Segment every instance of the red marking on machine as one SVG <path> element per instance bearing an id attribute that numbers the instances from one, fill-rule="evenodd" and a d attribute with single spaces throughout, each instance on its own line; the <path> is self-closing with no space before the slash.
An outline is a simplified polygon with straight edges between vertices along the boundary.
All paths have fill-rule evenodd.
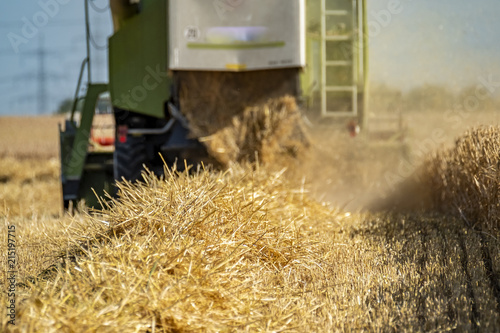
<path id="1" fill-rule="evenodd" d="M 128 126 L 126 125 L 122 125 L 118 126 L 118 139 L 120 143 L 126 143 L 127 141 Z"/>
<path id="2" fill-rule="evenodd" d="M 356 137 L 360 132 L 360 128 L 356 121 L 355 120 L 351 120 L 347 125 L 347 128 L 349 132 L 351 137 Z"/>

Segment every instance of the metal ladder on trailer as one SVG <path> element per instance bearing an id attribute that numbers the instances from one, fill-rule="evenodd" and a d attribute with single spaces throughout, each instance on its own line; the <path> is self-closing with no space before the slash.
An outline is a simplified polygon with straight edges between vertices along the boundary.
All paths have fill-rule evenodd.
<path id="1" fill-rule="evenodd" d="M 358 116 L 357 59 L 356 39 L 357 23 L 356 17 L 357 13 L 356 0 L 321 0 L 321 114 L 323 117 L 350 116 Z"/>

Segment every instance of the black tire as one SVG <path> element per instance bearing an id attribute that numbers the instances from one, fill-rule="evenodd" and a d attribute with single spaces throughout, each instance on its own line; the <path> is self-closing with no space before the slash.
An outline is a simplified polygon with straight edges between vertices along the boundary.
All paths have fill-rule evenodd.
<path id="1" fill-rule="evenodd" d="M 128 134 L 126 142 L 122 143 L 117 140 L 115 145 L 114 160 L 114 177 L 116 181 L 122 181 L 124 179 L 131 182 L 134 182 L 138 180 L 142 180 L 142 176 L 141 174 L 144 169 L 143 165 L 148 164 L 148 159 L 146 141 L 144 137 L 135 137 Z"/>

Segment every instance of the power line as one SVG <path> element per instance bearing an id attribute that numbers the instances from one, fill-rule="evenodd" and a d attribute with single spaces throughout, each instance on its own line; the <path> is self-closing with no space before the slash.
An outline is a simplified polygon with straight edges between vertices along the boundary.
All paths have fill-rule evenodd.
<path id="1" fill-rule="evenodd" d="M 37 50 L 20 51 L 19 53 L 15 53 L 14 49 L 10 49 L 6 48 L 8 49 L 0 49 L 0 56 L 10 56 L 21 57 L 24 55 L 32 55 L 36 54 Z M 75 52 L 81 53 L 81 51 L 69 48 L 66 48 L 67 45 L 65 45 L 64 48 L 60 48 L 54 47 L 58 50 L 57 51 L 58 54 L 65 53 L 77 53 Z"/>
<path id="2" fill-rule="evenodd" d="M 36 99 L 37 107 L 37 113 L 42 114 L 48 110 L 48 84 L 49 80 L 61 78 L 62 76 L 47 71 L 46 64 L 46 57 L 53 54 L 57 54 L 60 52 L 51 51 L 47 50 L 44 45 L 44 38 L 41 33 L 39 36 L 39 44 L 36 50 L 22 52 L 22 54 L 36 57 L 38 65 L 37 66 L 37 70 L 35 74 L 29 73 L 22 74 L 11 77 L 14 79 L 21 77 L 24 79 L 36 80 L 37 84 L 37 90 L 34 96 L 27 95 L 23 96 L 23 99 Z"/>
<path id="3" fill-rule="evenodd" d="M 44 39 L 42 34 L 39 40 L 39 46 L 37 54 L 38 58 L 38 72 L 37 76 L 38 84 L 37 100 L 38 108 L 38 114 L 42 114 L 43 112 L 47 110 L 47 91 L 46 82 L 47 76 L 46 78 L 45 60 L 46 52 L 43 46 Z"/>
<path id="4" fill-rule="evenodd" d="M 77 18 L 75 19 L 67 19 L 53 20 L 48 23 L 44 27 L 44 28 L 48 27 L 49 28 L 59 27 L 76 26 L 83 26 L 84 24 L 82 18 Z M 2 21 L 4 22 L 0 22 L 0 29 L 10 29 L 24 25 L 22 21 Z"/>

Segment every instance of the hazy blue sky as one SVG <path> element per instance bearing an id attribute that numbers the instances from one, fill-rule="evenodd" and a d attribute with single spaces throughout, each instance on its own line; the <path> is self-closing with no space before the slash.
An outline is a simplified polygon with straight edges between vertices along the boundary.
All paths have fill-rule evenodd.
<path id="1" fill-rule="evenodd" d="M 500 75 L 500 2 L 496 0 L 467 1 L 463 0 L 401 0 L 401 14 L 393 15 L 391 23 L 376 36 L 372 35 L 371 42 L 371 51 L 372 81 L 384 81 L 391 85 L 407 89 L 415 84 L 432 83 L 443 84 L 456 89 L 468 84 L 477 84 L 479 76 Z M 376 20 L 373 14 L 388 7 L 389 0 L 371 0 L 370 21 Z M 500 76 L 496 80 L 500 82 Z"/>
<path id="2" fill-rule="evenodd" d="M 43 48 L 46 52 L 45 63 L 48 109 L 44 113 L 50 113 L 56 109 L 62 99 L 74 96 L 80 66 L 85 56 L 84 2 L 80 0 L 17 0 L 8 2 L 0 1 L 0 114 L 36 114 L 38 110 L 37 102 L 39 71 L 39 57 L 37 52 L 43 41 Z M 48 20 L 47 24 L 18 45 L 19 52 L 15 52 L 9 37 L 10 32 L 22 37 L 26 19 L 33 23 L 34 17 L 42 11 L 41 3 L 59 3 L 58 12 L 54 11 L 55 15 Z M 96 43 L 99 47 L 106 46 L 107 36 L 112 31 L 109 9 L 101 13 L 91 9 L 92 32 Z M 97 81 L 107 81 L 105 68 L 106 64 L 106 51 L 99 51 L 93 48 L 94 58 L 94 69 L 93 74 Z M 94 0 L 96 9 L 108 7 L 108 0 Z"/>
<path id="3" fill-rule="evenodd" d="M 381 19 L 379 14 L 390 9 L 392 0 L 369 0 L 369 19 L 372 29 L 370 41 L 371 49 L 371 79 L 375 82 L 385 82 L 389 85 L 406 90 L 414 86 L 426 83 L 444 84 L 454 89 L 479 82 L 479 77 L 493 76 L 500 80 L 500 0 L 401 0 L 396 14 Z M 36 53 L 43 37 L 43 46 L 47 53 L 45 59 L 47 96 L 48 106 L 45 114 L 55 110 L 61 99 L 73 96 L 81 61 L 85 54 L 83 15 L 83 0 L 57 0 L 60 5 L 54 16 L 31 36 L 18 45 L 19 53 L 15 52 L 9 40 L 9 33 L 23 36 L 22 29 L 27 19 L 31 22 L 42 9 L 40 4 L 56 0 L 17 0 L 0 2 L 0 115 L 11 114 L 36 114 L 37 108 L 39 58 Z M 110 15 L 108 11 L 101 12 L 91 9 L 92 30 L 96 44 L 100 46 L 106 45 L 106 36 L 111 32 Z M 97 55 L 93 76 L 99 81 L 106 81 L 106 66 L 105 51 L 92 50 Z M 107 7 L 107 0 L 94 0 L 96 9 Z"/>

